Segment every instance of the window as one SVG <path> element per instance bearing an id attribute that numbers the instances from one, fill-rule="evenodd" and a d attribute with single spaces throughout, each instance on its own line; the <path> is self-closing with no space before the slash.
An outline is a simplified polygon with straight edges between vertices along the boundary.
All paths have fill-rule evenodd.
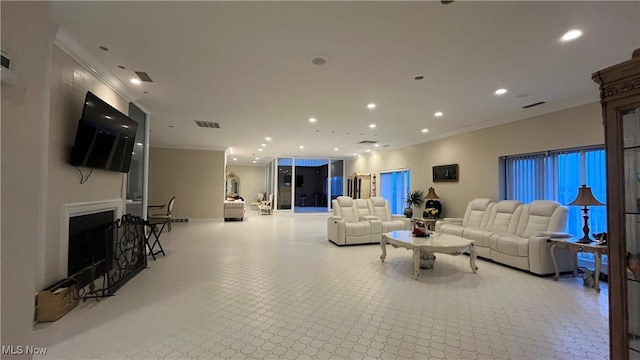
<path id="1" fill-rule="evenodd" d="M 605 152 L 602 147 L 594 148 L 559 151 L 504 157 L 504 172 L 505 186 L 504 193 L 506 198 L 528 203 L 534 200 L 555 200 L 565 205 L 573 201 L 577 195 L 578 188 L 583 184 L 591 187 L 593 195 L 602 203 L 606 203 Z M 588 208 L 590 234 L 606 232 L 606 208 L 602 206 L 592 206 Z M 583 231 L 582 207 L 576 206 L 569 206 L 567 231 L 575 236 L 582 237 Z M 579 266 L 594 267 L 594 255 L 580 253 L 578 261 Z M 603 264 L 607 263 L 606 255 L 603 259 Z"/>
<path id="2" fill-rule="evenodd" d="M 403 212 L 405 202 L 405 198 L 410 191 L 410 170 L 402 170 L 404 171 L 382 172 L 380 176 L 380 195 L 388 201 L 390 208 L 391 214 L 402 214 Z"/>

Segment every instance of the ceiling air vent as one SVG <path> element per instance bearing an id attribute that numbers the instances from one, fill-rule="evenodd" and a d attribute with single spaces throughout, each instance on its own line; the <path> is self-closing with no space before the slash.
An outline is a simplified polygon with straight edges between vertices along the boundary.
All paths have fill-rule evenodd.
<path id="1" fill-rule="evenodd" d="M 523 106 L 522 108 L 526 109 L 529 108 L 541 105 L 547 103 L 543 101 L 540 102 L 534 103 L 527 105 Z"/>
<path id="2" fill-rule="evenodd" d="M 135 71 L 136 75 L 140 78 L 141 81 L 146 82 L 153 82 L 153 81 L 150 77 L 146 72 Z"/>
<path id="3" fill-rule="evenodd" d="M 199 127 L 206 128 L 210 128 L 219 129 L 220 127 L 219 123 L 215 122 L 203 121 L 195 121 L 195 122 Z"/>
<path id="4" fill-rule="evenodd" d="M 359 142 L 357 143 L 359 144 L 375 144 L 379 141 L 364 140 Z"/>

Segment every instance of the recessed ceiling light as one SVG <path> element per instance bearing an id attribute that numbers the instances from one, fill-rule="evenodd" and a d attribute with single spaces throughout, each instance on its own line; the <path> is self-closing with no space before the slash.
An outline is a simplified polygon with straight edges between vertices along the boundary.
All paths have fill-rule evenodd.
<path id="1" fill-rule="evenodd" d="M 304 146 L 302 145 L 299 146 L 300 149 L 304 149 Z"/>
<path id="2" fill-rule="evenodd" d="M 424 133 L 427 133 L 429 130 L 425 128 L 421 130 L 423 134 Z"/>
<path id="3" fill-rule="evenodd" d="M 376 108 L 376 104 L 374 103 L 369 103 L 367 106 L 367 108 L 371 109 L 375 109 Z"/>
<path id="4" fill-rule="evenodd" d="M 260 148 L 257 150 L 261 152 L 264 150 L 261 148 Z"/>
<path id="5" fill-rule="evenodd" d="M 424 79 L 424 76 L 417 76 L 413 78 L 416 80 L 420 80 Z"/>
<path id="6" fill-rule="evenodd" d="M 497 89 L 495 92 L 496 95 L 502 95 L 506 93 L 507 93 L 507 89 L 503 88 L 499 88 L 501 89 Z"/>
<path id="7" fill-rule="evenodd" d="M 107 47 L 103 46 L 99 46 L 99 50 L 100 49 L 104 51 L 109 51 L 109 49 Z"/>
<path id="8" fill-rule="evenodd" d="M 266 145 L 267 144 L 263 143 L 262 142 L 261 147 L 266 147 Z"/>
<path id="9" fill-rule="evenodd" d="M 340 149 L 336 147 L 335 149 L 334 147 L 334 151 L 338 151 Z"/>
<path id="10" fill-rule="evenodd" d="M 251 162 L 255 164 L 257 162 L 255 160 Z"/>
<path id="11" fill-rule="evenodd" d="M 271 137 L 265 137 L 266 142 L 267 141 L 271 141 L 272 140 Z"/>
<path id="12" fill-rule="evenodd" d="M 236 159 L 234 156 L 233 161 L 237 161 L 237 157 Z"/>
<path id="13" fill-rule="evenodd" d="M 368 126 L 372 129 L 376 128 L 376 124 L 371 124 Z"/>
<path id="14" fill-rule="evenodd" d="M 255 160 L 259 160 L 259 157 L 256 157 Z"/>
<path id="15" fill-rule="evenodd" d="M 357 156 L 357 153 L 353 153 L 353 156 Z"/>
<path id="16" fill-rule="evenodd" d="M 116 66 L 121 69 L 126 69 L 125 66 L 121 65 Z"/>
<path id="17" fill-rule="evenodd" d="M 367 149 L 366 152 L 371 152 L 371 150 L 369 149 Z"/>
<path id="18" fill-rule="evenodd" d="M 318 120 L 315 118 L 309 118 L 309 122 L 314 123 Z"/>
<path id="19" fill-rule="evenodd" d="M 374 143 L 374 147 L 379 147 L 380 145 L 376 143 L 375 145 Z"/>
<path id="20" fill-rule="evenodd" d="M 441 117 L 443 116 L 443 112 L 439 111 L 433 114 L 435 115 L 433 116 L 437 117 Z"/>
<path id="21" fill-rule="evenodd" d="M 582 36 L 582 31 L 578 29 L 573 29 L 571 30 L 570 30 L 562 36 L 561 41 L 571 41 L 576 39 Z"/>
<path id="22" fill-rule="evenodd" d="M 140 80 L 136 78 L 132 78 L 131 77 L 130 82 L 137 85 L 141 84 L 141 80 Z"/>

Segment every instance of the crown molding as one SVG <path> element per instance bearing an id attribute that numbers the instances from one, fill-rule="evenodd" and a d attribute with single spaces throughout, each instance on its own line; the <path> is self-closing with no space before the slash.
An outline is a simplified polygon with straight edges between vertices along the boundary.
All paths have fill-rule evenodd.
<path id="1" fill-rule="evenodd" d="M 112 90 L 127 101 L 134 103 L 145 112 L 146 110 L 137 103 L 139 96 L 135 94 L 129 89 L 109 70 L 105 67 L 91 55 L 67 32 L 60 27 L 57 32 L 53 43 L 87 70 Z"/>

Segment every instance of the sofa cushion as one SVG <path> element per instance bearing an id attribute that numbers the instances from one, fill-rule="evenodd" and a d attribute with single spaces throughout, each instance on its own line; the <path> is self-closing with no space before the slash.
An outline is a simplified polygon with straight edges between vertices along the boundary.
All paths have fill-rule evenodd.
<path id="1" fill-rule="evenodd" d="M 384 233 L 393 231 L 406 230 L 407 230 L 405 221 L 400 220 L 392 220 L 388 221 L 383 221 L 382 224 L 382 232 Z"/>
<path id="2" fill-rule="evenodd" d="M 371 226 L 369 222 L 363 222 L 356 222 L 346 223 L 345 226 L 345 231 L 347 236 L 360 236 L 369 235 L 371 232 Z"/>
<path id="3" fill-rule="evenodd" d="M 366 199 L 355 199 L 354 202 L 354 207 L 358 217 L 358 220 L 363 220 L 363 217 L 370 215 L 375 215 L 371 213 Z"/>
<path id="4" fill-rule="evenodd" d="M 486 228 L 488 230 L 496 233 L 515 234 L 517 229 L 518 223 L 522 212 L 523 206 L 521 202 L 513 200 L 502 200 L 492 206 Z"/>
<path id="5" fill-rule="evenodd" d="M 467 239 L 474 240 L 475 242 L 475 246 L 490 247 L 490 239 L 494 232 L 488 230 L 482 229 L 465 229 L 462 236 Z"/>
<path id="6" fill-rule="evenodd" d="M 500 234 L 493 234 L 490 238 L 491 247 L 493 251 L 497 251 L 508 255 L 521 257 L 525 257 L 529 255 L 529 239 L 521 237 L 516 235 Z"/>
<path id="7" fill-rule="evenodd" d="M 354 201 L 351 197 L 343 196 L 339 196 L 332 201 L 334 206 L 333 205 L 333 210 L 334 216 L 340 217 L 347 222 L 359 221 L 357 216 L 356 218 L 356 213 L 354 210 Z"/>
<path id="8" fill-rule="evenodd" d="M 383 221 L 391 221 L 392 217 L 391 212 L 387 200 L 381 197 L 371 197 L 368 201 L 369 206 L 371 215 L 375 216 L 379 219 Z"/>
<path id="9" fill-rule="evenodd" d="M 490 207 L 494 204 L 491 199 L 473 199 L 467 206 L 462 222 L 462 226 L 472 228 L 484 228 L 488 220 L 489 213 Z"/>
<path id="10" fill-rule="evenodd" d="M 536 200 L 524 206 L 517 229 L 516 234 L 522 237 L 527 237 L 538 234 L 545 231 L 565 231 L 566 229 L 568 208 L 555 201 L 543 200 Z"/>

